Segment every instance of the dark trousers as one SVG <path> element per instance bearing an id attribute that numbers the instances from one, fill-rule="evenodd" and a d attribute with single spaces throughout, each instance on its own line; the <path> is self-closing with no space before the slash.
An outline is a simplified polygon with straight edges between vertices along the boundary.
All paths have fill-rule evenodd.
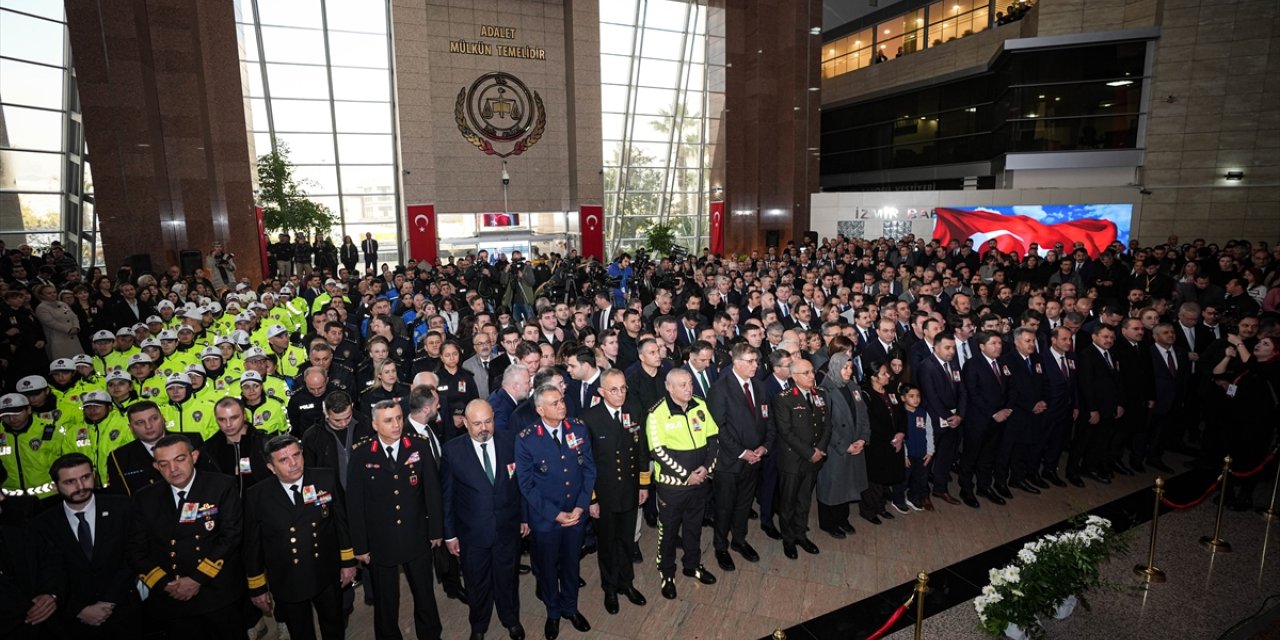
<path id="1" fill-rule="evenodd" d="M 1033 441 L 1032 426 L 1027 424 L 1013 425 L 1006 424 L 1002 435 L 999 439 L 992 478 L 994 484 L 999 485 L 1016 484 L 1027 478 L 1027 468 L 1026 461 L 1029 456 Z"/>
<path id="2" fill-rule="evenodd" d="M 374 598 L 374 637 L 379 640 L 400 640 L 402 636 L 399 625 L 399 610 L 400 592 L 399 573 L 403 568 L 413 599 L 415 632 L 419 640 L 440 640 L 442 628 L 433 588 L 432 559 L 430 553 L 426 553 L 401 565 L 388 566 L 371 564 L 367 566 Z"/>
<path id="3" fill-rule="evenodd" d="M 1068 476 L 1078 476 L 1081 472 L 1102 471 L 1101 467 L 1105 457 L 1105 448 L 1115 428 L 1114 409 L 1100 411 L 1101 418 L 1097 424 L 1088 424 L 1088 412 L 1082 411 L 1077 422 L 1068 457 L 1066 472 Z"/>
<path id="4" fill-rule="evenodd" d="M 1035 463 L 1031 464 L 1032 470 L 1039 470 L 1040 474 L 1056 473 L 1063 453 L 1068 447 L 1071 440 L 1073 420 L 1071 408 L 1066 408 L 1059 410 L 1051 410 L 1045 414 L 1045 423 L 1047 431 L 1043 446 Z"/>
<path id="5" fill-rule="evenodd" d="M 928 483 L 929 467 L 924 464 L 923 456 L 917 456 L 907 455 L 911 465 L 906 469 L 907 477 L 901 482 L 893 486 L 892 493 L 894 502 L 900 504 L 902 500 L 909 498 L 914 505 L 921 507 L 924 499 L 929 494 Z M 965 476 L 961 474 L 962 488 Z"/>
<path id="6" fill-rule="evenodd" d="M 741 543 L 746 541 L 749 514 L 759 480 L 760 473 L 758 465 L 746 465 L 742 471 L 730 473 L 722 472 L 717 474 L 712 487 L 715 497 L 714 549 L 718 551 L 728 550 L 731 534 L 733 543 Z"/>
<path id="7" fill-rule="evenodd" d="M 779 529 L 785 543 L 793 543 L 806 538 L 807 526 L 817 475 L 816 470 L 793 473 L 779 470 L 779 487 L 778 496 L 779 504 Z"/>
<path id="8" fill-rule="evenodd" d="M 325 640 L 341 640 L 345 635 L 345 616 L 341 606 L 341 590 L 336 582 L 322 590 L 309 600 L 297 602 L 275 601 L 275 617 L 285 623 L 293 640 L 314 640 L 316 636 L 312 615 L 313 608 L 318 619 L 321 637 Z"/>
<path id="9" fill-rule="evenodd" d="M 963 441 L 963 449 L 960 460 L 959 486 L 961 491 L 971 493 L 977 489 L 988 489 L 992 486 L 995 461 L 1004 430 L 1004 424 L 988 420 L 982 422 L 976 421 L 964 424 Z M 934 469 L 938 468 L 939 461 L 936 457 L 931 461 Z M 917 461 L 912 459 L 913 471 L 917 465 Z M 913 495 L 913 502 L 921 498 Z M 935 429 L 935 437 L 940 432 Z"/>
<path id="10" fill-rule="evenodd" d="M 366 274 L 376 274 L 375 267 L 376 269 L 377 255 L 375 254 L 365 254 L 364 259 L 364 266 Z"/>
<path id="11" fill-rule="evenodd" d="M 601 586 L 605 593 L 614 593 L 633 587 L 634 571 L 630 551 L 635 543 L 634 538 L 637 509 L 633 508 L 617 512 L 612 512 L 602 508 L 599 517 L 596 521 L 598 560 L 601 578 Z"/>
<path id="12" fill-rule="evenodd" d="M 859 502 L 859 512 L 861 516 L 868 519 L 876 516 L 880 513 L 885 510 L 887 497 L 889 494 L 888 488 L 883 484 L 870 483 L 867 488 L 861 492 L 861 499 Z"/>
<path id="13" fill-rule="evenodd" d="M 436 579 L 441 585 L 445 593 L 457 593 L 462 587 L 462 577 L 458 557 L 452 556 L 443 544 L 432 549 L 432 561 Z"/>
<path id="14" fill-rule="evenodd" d="M 1152 414 L 1147 428 L 1135 437 L 1133 455 L 1135 460 L 1148 460 L 1155 461 L 1161 458 L 1165 450 L 1164 438 L 1168 432 L 1172 430 L 1171 425 L 1175 418 L 1175 414 L 1171 412 L 1164 414 Z"/>
<path id="15" fill-rule="evenodd" d="M 237 601 L 220 609 L 201 614 L 185 615 L 164 619 L 160 624 L 164 629 L 164 637 L 171 640 L 202 639 L 214 640 L 229 639 L 241 640 L 247 637 L 241 601 Z"/>
<path id="16" fill-rule="evenodd" d="M 835 530 L 843 524 L 848 523 L 851 511 L 849 502 L 833 505 L 829 505 L 819 501 L 817 508 L 819 528 L 828 531 Z"/>
<path id="17" fill-rule="evenodd" d="M 935 452 L 932 462 L 932 488 L 935 493 L 948 493 L 948 486 L 953 465 L 958 459 L 961 440 L 961 427 L 955 428 L 935 428 L 934 434 Z"/>
<path id="18" fill-rule="evenodd" d="M 578 599 L 581 549 L 585 530 L 585 522 L 569 527 L 556 527 L 549 531 L 533 531 L 534 540 L 531 555 L 536 581 L 541 591 L 548 618 L 557 619 L 578 614 Z"/>
<path id="19" fill-rule="evenodd" d="M 499 620 L 504 627 L 512 627 L 519 623 L 518 577 L 517 564 L 519 556 L 520 538 L 512 536 L 505 540 L 500 540 L 493 547 L 483 548 L 461 543 L 460 559 L 461 573 L 468 587 L 469 622 L 472 633 L 485 633 L 488 629 L 495 602 L 497 607 Z"/>
<path id="20" fill-rule="evenodd" d="M 673 577 L 675 573 L 675 554 L 677 545 L 683 550 L 682 565 L 684 569 L 696 569 L 701 563 L 701 550 L 700 545 L 701 523 L 705 510 L 707 488 L 703 486 L 681 487 L 670 487 L 663 485 L 657 489 L 658 529 L 658 549 L 656 561 L 662 577 Z"/>
<path id="21" fill-rule="evenodd" d="M 1112 463 L 1122 460 L 1125 449 L 1133 450 L 1133 446 L 1139 438 L 1145 440 L 1145 434 L 1149 419 L 1149 413 L 1144 403 L 1142 407 L 1136 408 L 1126 407 L 1124 416 L 1115 420 L 1115 430 L 1108 442 L 1104 455 L 1104 460 L 1108 463 Z"/>
<path id="22" fill-rule="evenodd" d="M 760 506 L 759 517 L 762 524 L 767 523 L 772 524 L 775 512 L 774 505 L 777 489 L 777 480 L 778 476 L 776 455 L 770 453 L 766 455 L 761 463 L 762 467 L 760 478 L 757 488 L 757 500 Z"/>

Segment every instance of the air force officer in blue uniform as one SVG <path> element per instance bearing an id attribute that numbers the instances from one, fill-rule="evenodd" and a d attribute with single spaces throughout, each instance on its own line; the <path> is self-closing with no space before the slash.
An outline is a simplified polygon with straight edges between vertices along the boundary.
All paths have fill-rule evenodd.
<path id="1" fill-rule="evenodd" d="M 566 408 L 563 394 L 555 384 L 545 384 L 534 391 L 533 401 L 540 418 L 538 422 L 521 430 L 516 441 L 516 477 L 527 504 L 528 521 L 534 538 L 532 557 L 539 588 L 547 611 L 546 638 L 552 640 L 558 637 L 560 618 L 568 619 L 577 631 L 586 633 L 591 626 L 578 610 L 579 557 L 584 537 L 586 514 L 595 485 L 596 473 L 587 426 L 578 420 L 566 420 Z"/>
<path id="2" fill-rule="evenodd" d="M 486 400 L 470 401 L 465 410 L 464 421 L 469 437 L 454 438 L 445 443 L 442 470 L 445 545 L 451 553 L 460 557 L 462 574 L 469 589 L 471 640 L 483 639 L 496 601 L 499 619 L 512 640 L 523 640 L 526 635 L 519 618 L 517 567 L 521 537 L 530 531 L 523 515 L 523 500 L 515 475 L 515 435 L 511 432 L 494 432 L 494 412 Z"/>

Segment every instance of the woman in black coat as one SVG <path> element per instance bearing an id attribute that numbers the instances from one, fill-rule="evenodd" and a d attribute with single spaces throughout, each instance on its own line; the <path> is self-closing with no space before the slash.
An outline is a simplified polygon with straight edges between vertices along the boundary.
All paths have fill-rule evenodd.
<path id="1" fill-rule="evenodd" d="M 357 264 L 359 260 L 359 247 L 353 243 L 352 237 L 348 235 L 343 238 L 342 246 L 339 249 L 341 264 L 346 268 L 349 273 L 354 273 Z"/>
<path id="2" fill-rule="evenodd" d="M 886 509 L 890 487 L 905 480 L 905 467 L 903 463 L 902 443 L 905 438 L 905 424 L 901 402 L 896 392 L 889 387 L 892 377 L 886 363 L 872 361 L 867 368 L 867 380 L 864 388 L 867 398 L 866 405 L 870 426 L 870 437 L 864 449 L 869 487 L 863 492 L 860 504 L 860 516 L 873 524 L 881 524 L 881 518 L 890 519 L 894 518 Z"/>
<path id="3" fill-rule="evenodd" d="M 1228 348 L 1228 357 L 1233 350 L 1242 363 L 1241 372 L 1229 381 L 1226 404 L 1229 417 L 1228 453 L 1232 458 L 1232 468 L 1241 472 L 1247 472 L 1257 467 L 1272 450 L 1276 427 L 1275 417 L 1280 408 L 1280 352 L 1277 348 L 1277 338 L 1264 337 L 1258 340 L 1251 353 L 1243 344 Z M 1242 479 L 1238 482 L 1235 496 L 1230 505 L 1233 510 L 1245 511 L 1253 508 L 1253 493 L 1261 478 L 1271 477 L 1266 471 Z"/>

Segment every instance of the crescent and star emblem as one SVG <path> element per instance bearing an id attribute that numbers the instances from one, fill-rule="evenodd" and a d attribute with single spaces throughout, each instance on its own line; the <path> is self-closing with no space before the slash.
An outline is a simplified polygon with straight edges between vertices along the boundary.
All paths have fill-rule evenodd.
<path id="1" fill-rule="evenodd" d="M 419 231 L 426 231 L 430 223 L 429 217 L 425 214 L 419 214 L 414 217 L 414 224 Z"/>
<path id="2" fill-rule="evenodd" d="M 588 230 L 594 231 L 598 228 L 599 220 L 598 216 L 595 214 L 591 214 L 586 217 L 586 221 Z"/>

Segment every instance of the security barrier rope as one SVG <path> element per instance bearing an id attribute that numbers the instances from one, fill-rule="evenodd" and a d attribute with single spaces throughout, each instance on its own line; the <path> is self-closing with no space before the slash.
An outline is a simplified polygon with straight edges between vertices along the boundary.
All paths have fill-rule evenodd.
<path id="1" fill-rule="evenodd" d="M 885 623 L 875 632 L 868 636 L 866 640 L 877 640 L 886 634 L 902 617 L 911 605 L 915 598 L 914 592 L 903 605 L 899 606 Z"/>

